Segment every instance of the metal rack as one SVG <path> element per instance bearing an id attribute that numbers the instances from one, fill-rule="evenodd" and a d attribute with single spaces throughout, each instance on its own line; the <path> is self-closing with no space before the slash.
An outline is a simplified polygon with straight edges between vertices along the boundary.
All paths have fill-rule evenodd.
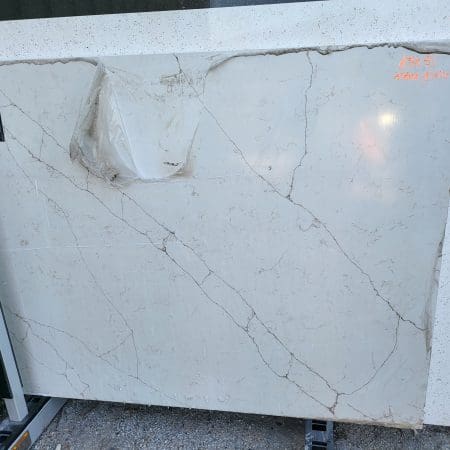
<path id="1" fill-rule="evenodd" d="M 305 450 L 334 450 L 333 427 L 333 421 L 324 421 L 311 419 L 307 419 L 305 422 Z"/>

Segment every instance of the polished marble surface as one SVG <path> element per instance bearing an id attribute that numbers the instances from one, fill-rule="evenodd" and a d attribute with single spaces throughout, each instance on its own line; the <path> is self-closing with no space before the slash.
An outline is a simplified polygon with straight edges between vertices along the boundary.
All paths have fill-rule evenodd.
<path id="1" fill-rule="evenodd" d="M 425 412 L 425 423 L 439 425 L 450 426 L 450 348 L 449 344 L 450 340 L 450 226 L 450 222 L 448 217 L 445 237 L 443 242 L 442 257 L 439 273 L 439 286 L 433 326 L 432 351 L 429 374 Z"/>
<path id="2" fill-rule="evenodd" d="M 2 295 L 26 389 L 29 393 L 305 417 L 317 417 L 415 427 L 422 423 L 429 361 L 430 331 L 436 291 L 434 278 L 447 217 L 450 160 L 447 104 L 450 99 L 449 79 L 436 74 L 450 71 L 447 55 L 420 55 L 406 48 L 351 49 L 323 55 L 315 50 L 255 55 L 196 54 L 102 58 L 102 63 L 137 102 L 146 102 L 157 111 L 175 99 L 190 107 L 183 113 L 176 107 L 172 117 L 155 113 L 155 130 L 167 124 L 167 139 L 186 118 L 193 121 L 186 170 L 155 181 L 109 182 L 88 172 L 85 166 L 70 158 L 69 145 L 99 64 L 80 61 L 45 64 L 13 64 L 0 67 L 0 107 L 7 141 L 0 145 L 2 202 Z M 418 80 L 399 77 L 398 73 L 418 73 Z M 146 169 L 161 160 L 142 161 Z M 160 144 L 149 141 L 149 153 Z M 123 115 L 138 113 L 124 107 Z M 168 154 L 179 149 L 169 145 Z"/>

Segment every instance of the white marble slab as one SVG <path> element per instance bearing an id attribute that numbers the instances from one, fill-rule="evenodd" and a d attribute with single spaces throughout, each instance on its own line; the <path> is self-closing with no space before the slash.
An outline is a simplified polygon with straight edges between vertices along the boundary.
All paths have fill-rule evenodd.
<path id="1" fill-rule="evenodd" d="M 431 70 L 425 64 L 426 55 L 381 47 L 370 50 L 359 48 L 323 55 L 314 51 L 234 57 L 218 54 L 102 58 L 103 64 L 138 96 L 146 95 L 150 105 L 163 105 L 167 96 L 176 95 L 182 103 L 191 104 L 195 119 L 186 171 L 159 181 L 112 184 L 87 172 L 84 166 L 70 159 L 69 146 L 83 100 L 88 94 L 97 66 L 86 61 L 44 64 L 13 64 L 0 67 L 0 108 L 6 132 L 6 144 L 0 144 L 2 204 L 2 295 L 26 389 L 29 393 L 306 417 L 317 417 L 415 427 L 422 423 L 428 370 L 430 329 L 434 299 L 434 277 L 447 216 L 450 159 L 447 105 L 450 99 L 449 78 L 437 76 L 425 80 L 425 72 L 450 71 L 448 55 L 433 55 Z M 395 79 L 396 72 L 419 72 L 419 80 Z M 415 61 L 419 57 L 420 69 L 407 67 Z"/>
<path id="2" fill-rule="evenodd" d="M 447 225 L 442 254 L 442 260 L 440 271 L 439 286 L 433 331 L 432 348 L 427 393 L 425 413 L 425 422 L 430 424 L 450 426 L 450 341 L 450 268 L 450 231 L 449 226 L 450 222 L 448 217 Z"/>

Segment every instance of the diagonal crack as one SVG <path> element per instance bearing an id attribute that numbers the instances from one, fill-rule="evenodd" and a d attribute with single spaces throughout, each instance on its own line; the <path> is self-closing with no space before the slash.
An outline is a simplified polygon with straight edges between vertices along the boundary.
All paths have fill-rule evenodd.
<path id="1" fill-rule="evenodd" d="M 98 196 L 88 189 L 79 185 L 72 179 L 62 172 L 38 157 L 22 143 L 8 130 L 10 137 L 18 142 L 20 146 L 24 148 L 33 159 L 38 161 L 54 172 L 60 175 L 78 189 L 87 193 L 92 196 L 113 216 L 136 232 L 145 237 L 154 248 L 164 253 L 171 261 L 176 266 L 193 282 L 207 299 L 221 309 L 225 314 L 251 341 L 257 349 L 259 355 L 263 355 L 254 338 L 249 334 L 249 330 L 238 323 L 231 313 L 222 305 L 211 297 L 204 288 L 199 281 L 172 256 L 168 253 L 163 241 L 163 247 L 159 246 L 152 241 L 146 232 L 140 230 L 109 208 Z M 119 192 L 131 201 L 135 203 L 143 212 L 168 233 L 166 239 L 172 236 L 176 239 L 184 246 L 190 250 L 208 267 L 205 261 L 189 246 L 176 237 L 175 232 L 171 230 L 162 223 L 148 213 L 136 202 L 134 198 L 116 187 Z M 257 319 L 270 335 L 286 349 L 292 357 L 313 374 L 321 378 L 330 389 L 334 392 L 336 391 L 327 380 L 296 356 L 286 346 L 261 319 Z M 286 376 L 286 380 L 296 385 L 301 392 L 322 406 L 330 410 L 325 404 L 310 394 L 296 382 Z M 40 192 L 62 212 L 75 239 L 76 237 L 66 214 L 60 206 L 44 192 L 41 189 Z M 236 292 L 256 317 L 256 313 L 239 291 L 238 291 L 217 274 L 214 274 L 231 289 Z M 32 180 L 20 166 L 7 146 L 9 152 L 19 167 L 28 179 L 33 185 Z M 105 293 L 104 297 L 113 308 L 116 309 L 109 298 Z M 78 250 L 81 258 L 85 261 L 81 253 L 78 241 L 76 241 Z M 264 364 L 267 365 L 267 361 L 263 359 Z M 135 375 L 134 378 L 141 379 Z M 93 281 L 96 282 L 94 275 Z M 89 268 L 87 266 L 88 271 L 91 272 Z M 98 357 L 102 356 L 97 354 Z"/>
<path id="2" fill-rule="evenodd" d="M 264 328 L 290 355 L 294 359 L 324 381 L 327 385 L 336 395 L 336 400 L 333 406 L 328 407 L 318 400 L 312 397 L 299 385 L 297 387 L 304 393 L 334 413 L 335 406 L 340 395 L 351 395 L 351 393 L 337 392 L 324 377 L 294 355 L 263 321 L 258 317 L 253 309 L 239 291 L 234 288 L 210 268 L 206 263 L 194 250 L 179 239 L 173 231 L 152 216 L 155 222 L 168 232 L 168 236 L 173 236 L 183 245 L 191 250 L 205 265 L 209 271 L 202 281 L 198 282 L 175 258 L 168 254 L 165 247 L 161 248 L 152 242 L 150 242 L 155 248 L 161 251 L 194 282 L 206 297 L 217 306 L 240 328 L 244 331 L 253 342 L 263 362 L 268 365 L 254 338 L 248 334 L 248 326 L 251 320 L 256 319 Z M 203 101 L 183 71 L 180 64 L 178 57 L 174 55 L 178 63 L 180 72 L 188 82 L 199 101 L 223 133 L 232 144 L 235 151 L 241 158 L 247 167 L 279 196 L 287 200 L 294 205 L 300 207 L 311 215 L 315 222 L 323 228 L 351 264 L 355 266 L 368 280 L 377 297 L 384 301 L 398 317 L 396 335 L 398 331 L 398 325 L 400 320 L 408 322 L 423 332 L 414 322 L 404 318 L 398 313 L 388 300 L 382 297 L 371 278 L 345 251 L 326 225 L 304 206 L 294 201 L 290 198 L 294 183 L 295 171 L 300 167 L 307 152 L 307 134 L 308 130 L 307 107 L 307 96 L 312 84 L 314 70 L 308 54 L 308 60 L 311 66 L 310 84 L 305 93 L 305 120 L 304 143 L 304 152 L 299 164 L 294 170 L 289 195 L 285 196 L 278 191 L 273 184 L 266 179 L 253 168 L 246 159 L 241 149 L 226 131 L 212 112 Z M 240 296 L 241 300 L 253 311 L 246 327 L 242 327 L 226 309 L 219 303 L 213 300 L 202 286 L 206 279 L 213 273 L 225 284 Z M 51 170 L 63 177 L 79 190 L 84 191 L 95 198 L 108 212 L 139 234 L 149 239 L 148 233 L 140 230 L 121 217 L 114 213 L 95 193 L 90 190 L 88 185 L 84 188 L 76 183 L 73 179 L 35 155 L 15 137 L 12 136 L 30 155 L 34 159 L 47 166 Z M 63 148 L 53 136 L 18 106 L 12 103 L 11 105 L 17 108 L 27 117 L 41 128 L 43 133 L 56 142 L 59 147 Z M 368 381 L 354 392 L 363 388 L 371 381 L 394 353 L 397 343 L 395 342 L 392 350 L 382 364 Z M 118 189 L 121 194 L 127 198 L 132 201 L 148 215 L 143 209 L 132 197 Z M 295 380 L 289 379 L 289 371 L 283 377 L 295 384 Z M 273 368 L 269 367 L 271 371 L 279 376 Z M 66 213 L 58 206 L 67 218 Z"/>
<path id="3" fill-rule="evenodd" d="M 74 239 L 75 240 L 76 248 L 83 263 L 93 282 L 106 301 L 121 319 L 126 328 L 128 329 L 132 344 L 135 356 L 136 371 L 135 376 L 139 379 L 139 374 L 140 362 L 133 328 L 129 324 L 125 316 L 115 304 L 100 284 L 87 262 L 85 258 L 76 235 L 67 214 L 58 203 L 43 193 L 47 200 L 54 205 L 56 210 L 60 212 L 63 216 Z M 108 353 L 112 351 L 111 349 Z"/>
<path id="4" fill-rule="evenodd" d="M 392 349 L 371 376 L 360 386 L 350 392 L 340 392 L 330 384 L 328 380 L 312 367 L 295 355 L 287 346 L 265 323 L 258 315 L 253 307 L 241 293 L 225 279 L 208 265 L 204 258 L 197 253 L 192 247 L 181 240 L 177 234 L 143 208 L 135 199 L 125 192 L 120 191 L 123 195 L 135 204 L 146 216 L 165 229 L 169 233 L 167 238 L 171 237 L 175 239 L 182 245 L 190 250 L 208 269 L 208 273 L 200 283 L 199 283 L 169 255 L 175 264 L 188 274 L 210 300 L 226 313 L 229 318 L 233 321 L 235 325 L 244 330 L 246 334 L 249 334 L 249 325 L 252 320 L 257 320 L 267 333 L 271 335 L 278 344 L 280 344 L 285 351 L 289 353 L 291 359 L 296 361 L 310 372 L 322 380 L 327 386 L 336 395 L 335 400 L 332 406 L 327 406 L 320 402 L 319 403 L 327 408 L 333 415 L 340 396 L 350 396 L 366 387 L 378 374 L 380 370 L 384 367 L 394 354 L 398 344 L 398 332 L 401 318 L 397 317 L 397 324 L 395 330 L 395 337 Z M 205 280 L 213 274 L 241 298 L 242 302 L 250 309 L 251 315 L 246 326 L 242 327 L 226 309 L 220 304 L 214 301 L 201 287 Z M 259 355 L 263 362 L 273 374 L 280 378 L 285 378 L 289 381 L 297 386 L 302 392 L 310 397 L 309 394 L 305 392 L 304 388 L 293 379 L 289 377 L 289 370 L 285 375 L 280 375 L 269 363 L 265 358 L 261 350 L 254 337 L 249 335 L 256 348 Z"/>
<path id="5" fill-rule="evenodd" d="M 217 305 L 232 319 L 234 323 L 242 329 L 248 334 L 248 326 L 250 321 L 254 319 L 257 320 L 267 333 L 271 335 L 284 349 L 290 356 L 311 373 L 321 379 L 331 391 L 338 393 L 324 377 L 304 361 L 297 357 L 287 346 L 258 315 L 253 307 L 237 288 L 233 286 L 217 272 L 211 268 L 205 259 L 189 245 L 179 238 L 176 233 L 157 219 L 146 210 L 132 197 L 128 194 L 121 191 L 123 195 L 131 201 L 149 218 L 162 227 L 168 233 L 168 237 L 171 236 L 186 248 L 190 250 L 205 266 L 208 270 L 208 273 L 201 282 L 197 282 L 189 273 L 189 275 L 207 297 Z M 211 299 L 202 286 L 206 279 L 213 274 L 238 296 L 244 304 L 248 307 L 251 312 L 251 317 L 248 322 L 246 327 L 243 327 L 235 321 L 235 320 L 223 306 Z M 168 255 L 169 258 L 184 271 L 186 270 L 179 266 L 178 262 L 175 261 L 172 256 Z M 164 245 L 162 251 L 167 252 Z M 253 341 L 255 340 L 251 337 Z"/>
<path id="6" fill-rule="evenodd" d="M 255 174 L 261 181 L 270 187 L 275 194 L 307 212 L 314 220 L 318 225 L 319 223 L 333 241 L 344 256 L 368 281 L 376 297 L 385 303 L 392 312 L 401 320 L 410 324 L 421 332 L 425 332 L 425 329 L 419 326 L 413 321 L 404 317 L 399 313 L 388 299 L 382 296 L 371 277 L 344 249 L 340 243 L 325 223 L 321 220 L 309 209 L 302 204 L 293 200 L 289 194 L 285 196 L 268 180 L 257 171 L 246 159 L 242 150 L 227 132 L 214 114 L 207 106 L 198 93 L 185 73 L 183 72 L 186 81 L 194 92 L 201 105 L 214 121 L 219 128 L 232 145 L 235 151 L 240 157 L 249 170 Z M 181 70 L 182 70 L 178 55 L 174 56 Z"/>
<path id="7" fill-rule="evenodd" d="M 20 318 L 26 325 L 26 336 L 20 340 L 12 331 L 11 334 L 16 341 L 24 347 L 26 352 L 30 357 L 41 365 L 61 376 L 63 376 L 75 392 L 79 393 L 82 398 L 84 397 L 86 391 L 90 389 L 90 385 L 83 380 L 73 366 L 64 358 L 56 347 L 49 341 L 35 332 L 30 323 L 30 322 L 22 318 Z M 29 336 L 29 333 L 52 349 L 55 354 L 61 362 L 62 361 L 65 365 L 65 370 L 62 372 L 56 370 L 47 364 L 37 359 L 35 355 L 30 352 L 26 347 L 25 342 Z M 84 388 L 80 393 L 70 379 L 67 373 L 69 369 L 74 373 L 80 382 L 84 385 Z M 11 313 L 18 318 L 20 317 L 17 314 Z"/>
<path id="8" fill-rule="evenodd" d="M 367 419 L 371 422 L 377 422 L 377 419 L 373 417 L 371 417 L 367 415 L 363 412 L 357 408 L 348 403 L 346 403 L 349 407 L 362 416 Z"/>
<path id="9" fill-rule="evenodd" d="M 55 137 L 46 129 L 35 119 L 31 116 L 18 105 L 15 103 L 13 101 L 2 89 L 0 89 L 0 93 L 5 97 L 6 97 L 10 104 L 5 107 L 14 107 L 17 109 L 31 121 L 40 128 L 43 133 L 44 134 L 53 140 L 54 143 L 61 149 L 66 153 L 67 149 L 63 147 Z"/>
<path id="10" fill-rule="evenodd" d="M 21 315 L 13 311 L 7 306 L 5 306 L 9 313 L 18 319 L 27 324 L 32 328 L 32 324 L 43 327 L 66 336 L 81 345 L 88 353 L 104 362 L 115 371 L 137 381 L 148 388 L 168 399 L 179 402 L 179 399 L 165 393 L 153 385 L 145 381 L 141 377 L 137 377 L 133 374 L 130 374 L 113 365 L 109 360 L 104 357 L 102 353 L 98 353 L 89 346 L 85 341 L 74 335 L 64 330 Z"/>
<path id="11" fill-rule="evenodd" d="M 387 355 L 381 363 L 367 380 L 362 384 L 353 390 L 349 392 L 337 392 L 336 395 L 335 400 L 331 408 L 334 412 L 338 404 L 339 400 L 341 396 L 351 396 L 356 393 L 360 391 L 370 384 L 375 378 L 381 370 L 388 362 L 394 354 L 397 348 L 398 344 L 398 337 L 400 325 L 401 322 L 399 317 L 397 317 L 397 321 L 395 329 L 393 346 Z"/>
<path id="12" fill-rule="evenodd" d="M 359 263 L 348 254 L 331 231 L 326 224 L 319 219 L 308 209 L 300 203 L 292 200 L 291 195 L 293 190 L 295 174 L 301 165 L 308 152 L 307 145 L 308 120 L 307 113 L 308 92 L 311 87 L 314 69 L 311 64 L 311 69 L 310 86 L 305 92 L 305 121 L 304 144 L 304 152 L 299 163 L 294 169 L 288 195 L 286 196 L 277 190 L 274 185 L 257 172 L 246 159 L 242 151 L 237 144 L 226 131 L 215 116 L 204 103 L 182 69 L 178 57 L 174 55 L 177 60 L 181 74 L 185 77 L 196 95 L 198 100 L 233 146 L 234 150 L 240 157 L 247 167 L 252 172 L 277 195 L 287 200 L 294 205 L 301 208 L 310 214 L 316 224 L 322 227 L 335 244 L 339 250 L 350 263 L 366 278 L 377 298 L 385 303 L 389 308 L 397 317 L 397 324 L 395 332 L 395 339 L 394 344 L 390 352 L 372 376 L 362 385 L 350 393 L 340 393 L 333 389 L 325 379 L 323 379 L 327 384 L 336 394 L 336 400 L 334 405 L 329 409 L 334 411 L 338 399 L 340 395 L 350 395 L 365 387 L 369 383 L 373 380 L 379 371 L 388 361 L 396 350 L 398 337 L 398 332 L 400 321 L 408 323 L 423 332 L 425 329 L 420 327 L 412 321 L 402 316 L 395 308 L 388 299 L 382 296 L 369 274 L 363 269 Z M 194 280 L 193 281 L 201 287 L 209 276 L 214 273 L 221 281 L 236 292 L 252 311 L 252 315 L 249 319 L 246 328 L 235 322 L 234 318 L 228 313 L 229 317 L 240 327 L 248 332 L 249 323 L 253 320 L 257 320 L 281 345 L 285 346 L 276 336 L 256 315 L 257 314 L 244 298 L 240 292 L 231 286 L 225 280 L 212 270 L 208 266 L 191 247 L 187 246 L 192 251 L 205 263 L 209 270 L 208 274 L 199 283 L 172 257 L 167 252 L 165 248 L 161 249 L 152 242 L 151 243 L 154 247 L 163 252 L 183 271 Z M 79 185 L 71 178 L 64 173 L 42 160 L 40 155 L 37 157 L 13 136 L 22 147 L 26 149 L 32 158 L 45 165 L 48 169 L 53 171 L 63 177 L 79 190 L 84 191 L 97 200 L 107 211 L 125 224 L 139 234 L 148 238 L 148 233 L 142 231 L 135 227 L 122 217 L 118 216 L 93 192 L 89 190 L 89 184 L 84 188 Z M 275 55 L 290 53 L 307 52 L 308 60 L 310 64 L 309 51 L 315 51 L 321 54 L 327 54 L 337 51 L 347 50 L 356 46 L 336 49 L 319 49 L 315 48 L 307 49 L 298 49 L 259 53 L 244 55 L 234 55 L 232 58 L 266 54 Z M 60 148 L 65 149 L 55 138 L 34 119 L 16 104 L 12 103 L 3 106 L 14 106 L 33 122 L 40 127 L 43 133 L 54 141 Z M 430 52 L 402 45 L 397 45 L 381 44 L 383 45 L 365 46 L 362 47 L 372 48 L 385 46 L 390 47 L 402 47 L 414 51 L 426 53 Z M 32 61 L 24 63 L 35 64 L 53 64 L 58 62 L 65 63 L 75 61 L 75 59 L 64 61 L 59 60 L 36 62 Z M 178 240 L 181 244 L 186 246 L 186 244 L 179 240 L 175 233 L 154 219 L 155 221 Z M 227 313 L 223 306 L 215 302 L 209 297 L 210 300 Z M 285 348 L 290 354 L 292 358 L 297 358 L 286 347 Z M 226 61 L 222 61 L 215 66 L 217 66 L 229 60 L 228 58 Z M 86 61 L 96 65 L 96 61 Z M 264 358 L 258 347 L 261 358 L 264 360 Z M 11 99 L 2 92 L 5 97 L 11 101 Z M 288 378 L 289 370 L 284 377 Z M 64 211 L 65 218 L 68 218 Z M 53 200 L 47 197 L 49 201 Z M 131 200 L 133 197 L 127 197 Z M 62 211 L 58 204 L 58 208 Z M 320 374 L 315 374 L 320 377 Z M 250 335 L 249 337 L 254 340 Z M 253 343 L 257 346 L 256 342 Z"/>
<path id="13" fill-rule="evenodd" d="M 335 236 L 324 222 L 317 217 L 313 212 L 302 204 L 293 200 L 291 196 L 294 182 L 295 172 L 301 165 L 307 153 L 307 122 L 306 120 L 304 137 L 305 151 L 301 159 L 299 164 L 294 171 L 291 183 L 290 192 L 285 196 L 268 180 L 257 171 L 247 160 L 242 150 L 224 128 L 212 111 L 210 110 L 194 87 L 189 78 L 182 69 L 178 55 L 174 54 L 176 60 L 180 70 L 183 74 L 186 81 L 193 91 L 201 105 L 213 120 L 224 135 L 232 145 L 235 151 L 250 171 L 265 184 L 271 188 L 272 192 L 307 212 L 312 218 L 314 223 L 321 226 L 350 264 L 356 268 L 367 280 L 377 298 L 386 304 L 389 309 L 394 313 L 397 318 L 397 324 L 395 330 L 395 337 L 393 346 L 384 360 L 371 376 L 361 385 L 352 392 L 339 392 L 334 388 L 328 385 L 335 393 L 336 397 L 333 405 L 328 408 L 333 414 L 341 395 L 350 395 L 359 391 L 371 383 L 382 368 L 384 367 L 394 354 L 397 347 L 398 339 L 398 334 L 400 321 L 407 323 L 422 332 L 426 332 L 426 329 L 417 325 L 415 322 L 402 316 L 387 298 L 382 295 L 371 277 L 345 250 Z M 307 95 L 312 85 L 314 70 L 308 52 L 307 57 L 311 66 L 310 83 L 309 87 L 305 92 L 305 119 L 307 116 Z"/>
<path id="14" fill-rule="evenodd" d="M 66 219 L 70 230 L 77 244 L 76 246 L 81 258 L 94 282 L 101 292 L 105 299 L 121 318 L 129 331 L 128 337 L 131 336 L 136 358 L 136 374 L 130 374 L 118 368 L 105 358 L 107 354 L 114 350 L 114 348 L 106 352 L 99 354 L 92 349 L 81 339 L 63 330 L 35 321 L 31 319 L 27 319 L 14 312 L 10 311 L 13 315 L 27 323 L 32 322 L 64 334 L 82 345 L 88 352 L 106 363 L 115 370 L 129 377 L 134 379 L 174 402 L 179 400 L 163 392 L 158 388 L 144 381 L 139 374 L 139 366 L 140 364 L 134 334 L 134 330 L 130 327 L 123 314 L 114 304 L 101 287 L 87 264 L 78 242 L 77 236 L 76 236 L 66 213 L 56 201 L 51 198 L 41 189 L 38 191 L 63 214 Z M 57 169 L 34 156 L 34 158 L 65 178 L 79 189 L 89 192 L 93 195 L 90 191 L 79 186 L 71 179 Z M 35 186 L 29 175 L 20 165 L 7 144 L 6 149 L 18 167 L 31 184 Z M 33 154 L 29 149 L 22 144 L 8 131 L 8 134 L 14 139 L 33 157 Z M 105 207 L 105 203 L 101 202 Z M 113 214 L 111 210 L 108 211 Z"/>

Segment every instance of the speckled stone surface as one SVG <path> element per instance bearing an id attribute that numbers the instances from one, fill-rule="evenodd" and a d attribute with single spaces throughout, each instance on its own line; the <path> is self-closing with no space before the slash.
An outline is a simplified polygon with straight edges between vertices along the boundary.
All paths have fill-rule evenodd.
<path id="1" fill-rule="evenodd" d="M 222 8 L 216 9 L 80 17 L 4 22 L 0 23 L 0 61 L 23 59 L 63 58 L 120 55 L 198 52 L 214 52 L 316 47 L 367 45 L 384 43 L 423 42 L 441 43 L 450 40 L 449 31 L 448 4 L 447 0 L 432 0 L 425 2 L 419 0 L 363 2 L 359 0 L 336 0 L 330 1 Z"/>

